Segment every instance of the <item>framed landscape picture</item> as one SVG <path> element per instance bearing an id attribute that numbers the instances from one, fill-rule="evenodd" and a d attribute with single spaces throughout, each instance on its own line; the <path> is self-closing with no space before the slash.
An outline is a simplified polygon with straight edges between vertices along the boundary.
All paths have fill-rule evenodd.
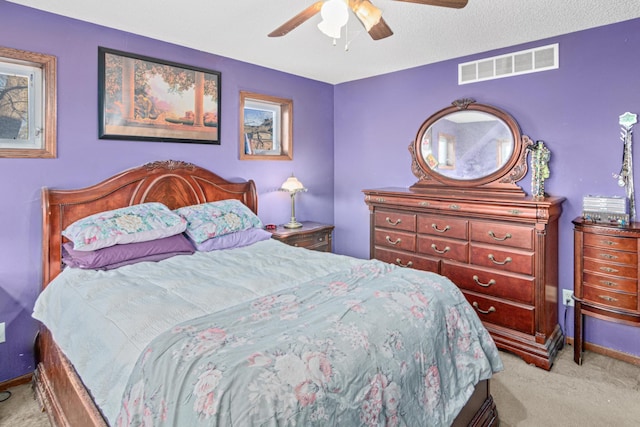
<path id="1" fill-rule="evenodd" d="M 55 158 L 57 150 L 57 92 L 56 88 L 57 72 L 57 58 L 51 55 L 14 49 L 0 46 L 0 158 Z"/>
<path id="2" fill-rule="evenodd" d="M 292 160 L 293 156 L 292 125 L 292 100 L 272 96 L 240 91 L 240 110 L 239 114 L 240 120 L 240 138 L 239 142 L 240 160 Z"/>
<path id="3" fill-rule="evenodd" d="M 99 139 L 109 139 L 220 144 L 220 84 L 221 76 L 219 72 L 99 47 Z"/>

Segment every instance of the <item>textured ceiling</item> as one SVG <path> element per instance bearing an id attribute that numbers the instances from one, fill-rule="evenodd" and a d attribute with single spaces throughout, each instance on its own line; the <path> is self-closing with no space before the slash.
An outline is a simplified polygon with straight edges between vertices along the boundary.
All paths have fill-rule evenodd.
<path id="1" fill-rule="evenodd" d="M 470 0 L 464 9 L 452 9 L 386 0 L 372 0 L 383 12 L 384 19 L 394 32 L 393 36 L 374 42 L 351 13 L 347 33 L 334 47 L 332 40 L 316 29 L 321 16 L 314 17 L 283 37 L 270 38 L 266 35 L 316 0 L 9 0 L 15 3 L 169 42 L 329 83 L 336 84 L 563 34 L 640 17 L 640 0 Z M 348 50 L 344 49 L 348 39 Z"/>

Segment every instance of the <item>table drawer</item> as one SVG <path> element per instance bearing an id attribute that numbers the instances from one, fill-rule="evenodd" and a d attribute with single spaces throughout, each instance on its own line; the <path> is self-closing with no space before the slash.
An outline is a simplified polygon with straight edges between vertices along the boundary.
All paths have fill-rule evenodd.
<path id="1" fill-rule="evenodd" d="M 471 264 L 492 268 L 497 270 L 517 273 L 529 275 L 533 275 L 533 269 L 534 253 L 530 252 L 519 251 L 512 249 L 500 248 L 493 246 L 476 245 L 472 244 L 470 259 Z"/>
<path id="2" fill-rule="evenodd" d="M 465 241 L 437 238 L 433 238 L 428 236 L 420 235 L 418 238 L 418 244 L 417 249 L 419 253 L 435 256 L 441 258 L 455 260 L 461 262 L 468 262 L 468 253 L 469 243 Z"/>
<path id="3" fill-rule="evenodd" d="M 624 292 L 629 292 L 633 293 L 637 292 L 637 279 L 627 279 L 618 277 L 602 275 L 589 272 L 590 271 L 583 271 L 583 283 L 586 285 L 596 286 L 613 290 Z"/>
<path id="4" fill-rule="evenodd" d="M 468 240 L 468 221 L 463 219 L 444 216 L 439 216 L 419 215 L 417 219 L 417 231 L 421 233 L 449 238 L 461 239 Z"/>
<path id="5" fill-rule="evenodd" d="M 589 258 L 585 258 L 583 262 L 584 263 L 583 267 L 585 271 L 595 272 L 612 276 L 631 278 L 637 278 L 637 265 L 631 265 L 619 264 L 603 261 L 599 261 Z"/>
<path id="6" fill-rule="evenodd" d="M 412 233 L 376 228 L 375 231 L 375 245 L 384 247 L 400 249 L 407 251 L 415 252 L 416 248 L 416 235 Z"/>
<path id="7" fill-rule="evenodd" d="M 584 258 L 590 258 L 607 262 L 612 262 L 622 264 L 637 265 L 638 260 L 637 256 L 637 252 L 627 252 L 619 250 L 614 250 L 596 247 L 591 247 L 587 246 L 583 248 Z"/>
<path id="8" fill-rule="evenodd" d="M 590 246 L 609 249 L 616 249 L 618 250 L 636 252 L 637 250 L 637 239 L 603 235 L 588 233 L 584 233 L 583 237 L 585 246 Z"/>
<path id="9" fill-rule="evenodd" d="M 414 254 L 382 248 L 375 247 L 374 250 L 374 258 L 384 262 L 386 262 L 398 265 L 402 267 L 408 267 L 426 271 L 437 272 L 439 271 L 439 260 L 431 258 L 418 256 Z"/>
<path id="10" fill-rule="evenodd" d="M 487 269 L 443 261 L 442 268 L 442 275 L 448 277 L 460 288 L 484 294 L 529 304 L 534 304 L 534 277 L 518 276 L 511 274 L 504 274 L 491 269 Z"/>
<path id="11" fill-rule="evenodd" d="M 638 310 L 638 305 L 637 294 L 631 294 L 616 292 L 600 288 L 593 287 L 585 284 L 583 287 L 583 299 L 599 305 L 605 306 L 610 308 L 632 310 Z"/>
<path id="12" fill-rule="evenodd" d="M 289 239 L 288 244 L 297 247 L 301 247 L 318 251 L 331 252 L 330 242 L 329 235 L 325 233 L 314 233 L 316 234 L 298 237 L 294 237 Z"/>
<path id="13" fill-rule="evenodd" d="M 472 306 L 482 321 L 505 327 L 528 334 L 534 334 L 534 323 L 535 311 L 534 306 L 531 306 L 484 296 L 476 293 L 463 290 L 465 297 Z"/>
<path id="14" fill-rule="evenodd" d="M 532 250 L 534 246 L 533 231 L 532 227 L 493 222 L 475 221 L 470 224 L 472 241 L 520 248 L 525 249 Z"/>
<path id="15" fill-rule="evenodd" d="M 376 228 L 381 227 L 397 230 L 410 231 L 416 231 L 416 214 L 391 211 L 381 209 L 375 211 L 374 218 L 374 223 Z"/>

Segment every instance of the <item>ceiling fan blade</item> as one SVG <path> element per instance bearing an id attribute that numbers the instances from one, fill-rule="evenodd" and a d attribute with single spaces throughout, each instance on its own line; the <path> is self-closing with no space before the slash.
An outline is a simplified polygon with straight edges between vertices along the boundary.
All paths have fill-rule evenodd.
<path id="1" fill-rule="evenodd" d="M 393 35 L 393 33 L 389 26 L 386 23 L 383 18 L 379 18 L 381 20 L 368 31 L 369 34 L 373 40 L 379 40 Z"/>
<path id="2" fill-rule="evenodd" d="M 425 5 L 439 6 L 443 7 L 456 8 L 464 8 L 467 4 L 469 0 L 395 0 L 397 1 L 408 2 Z"/>
<path id="3" fill-rule="evenodd" d="M 377 40 L 391 36 L 393 33 L 389 27 L 381 16 L 382 12 L 368 0 L 349 0 L 349 5 L 353 12 L 372 38 L 372 39 Z"/>
<path id="4" fill-rule="evenodd" d="M 318 1 L 302 11 L 279 27 L 267 35 L 270 37 L 280 37 L 285 35 L 309 19 L 315 15 L 320 11 L 324 1 Z"/>

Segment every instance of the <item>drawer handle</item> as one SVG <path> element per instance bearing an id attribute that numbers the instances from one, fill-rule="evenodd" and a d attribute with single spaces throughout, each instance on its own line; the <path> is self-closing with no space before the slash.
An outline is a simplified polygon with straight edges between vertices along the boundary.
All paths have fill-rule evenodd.
<path id="1" fill-rule="evenodd" d="M 432 223 L 432 228 L 437 232 L 443 233 L 449 230 L 451 226 L 447 225 L 442 229 L 439 229 L 435 223 Z"/>
<path id="2" fill-rule="evenodd" d="M 401 242 L 401 238 L 397 238 L 395 241 L 391 241 L 390 236 L 387 235 L 386 237 L 386 241 L 390 244 L 392 245 L 396 245 L 400 243 Z"/>
<path id="3" fill-rule="evenodd" d="M 616 302 L 619 300 L 617 299 L 609 296 L 603 295 L 598 295 L 598 297 L 606 301 L 611 302 Z"/>
<path id="4" fill-rule="evenodd" d="M 602 253 L 598 255 L 602 258 L 603 258 L 611 260 L 619 258 L 617 257 L 619 256 L 603 253 Z"/>
<path id="5" fill-rule="evenodd" d="M 483 314 L 488 314 L 496 311 L 496 308 L 493 306 L 489 306 L 491 307 L 487 310 L 486 311 L 479 308 L 479 304 L 478 303 L 474 301 L 472 305 L 477 311 Z"/>
<path id="6" fill-rule="evenodd" d="M 507 257 L 504 261 L 500 262 L 501 261 L 496 261 L 493 255 L 494 254 L 489 254 L 488 257 L 492 262 L 498 265 L 504 265 L 511 262 L 512 260 L 512 258 L 511 257 Z"/>
<path id="7" fill-rule="evenodd" d="M 318 237 L 318 239 L 316 239 L 320 242 L 323 242 L 324 240 L 324 238 L 322 237 Z"/>
<path id="8" fill-rule="evenodd" d="M 390 221 L 392 220 L 388 217 L 386 217 L 386 222 L 391 225 L 395 226 L 399 225 L 402 221 L 401 219 L 397 219 L 396 221 Z"/>
<path id="9" fill-rule="evenodd" d="M 605 245 L 612 246 L 617 245 L 617 242 L 605 240 L 599 242 Z"/>
<path id="10" fill-rule="evenodd" d="M 443 250 L 439 250 L 435 244 L 431 244 L 431 248 L 436 252 L 440 254 L 444 254 L 450 251 L 450 247 L 446 246 Z"/>
<path id="11" fill-rule="evenodd" d="M 473 279 L 477 285 L 484 287 L 488 287 L 496 284 L 496 281 L 493 279 L 489 279 L 491 280 L 487 283 L 483 283 L 479 281 L 479 278 L 476 274 L 475 276 L 474 274 Z"/>
<path id="12" fill-rule="evenodd" d="M 613 287 L 619 286 L 618 285 L 617 283 L 605 280 L 601 280 L 600 283 L 601 283 L 608 286 Z"/>
<path id="13" fill-rule="evenodd" d="M 501 238 L 497 237 L 493 231 L 489 231 L 488 234 L 491 237 L 495 240 L 498 241 L 504 241 L 510 238 L 512 238 L 512 236 L 510 233 L 506 233 L 505 237 L 503 238 Z"/>
<path id="14" fill-rule="evenodd" d="M 455 210 L 459 210 L 461 209 L 459 205 L 453 204 L 452 203 L 449 207 L 450 209 Z"/>
<path id="15" fill-rule="evenodd" d="M 397 258 L 396 260 L 396 264 L 400 266 L 400 267 L 407 268 L 411 267 L 413 265 L 412 261 L 410 261 L 406 264 L 404 264 L 402 263 L 400 258 Z"/>
<path id="16" fill-rule="evenodd" d="M 619 270 L 609 267 L 600 267 L 600 270 L 610 273 L 615 273 L 619 271 Z"/>

